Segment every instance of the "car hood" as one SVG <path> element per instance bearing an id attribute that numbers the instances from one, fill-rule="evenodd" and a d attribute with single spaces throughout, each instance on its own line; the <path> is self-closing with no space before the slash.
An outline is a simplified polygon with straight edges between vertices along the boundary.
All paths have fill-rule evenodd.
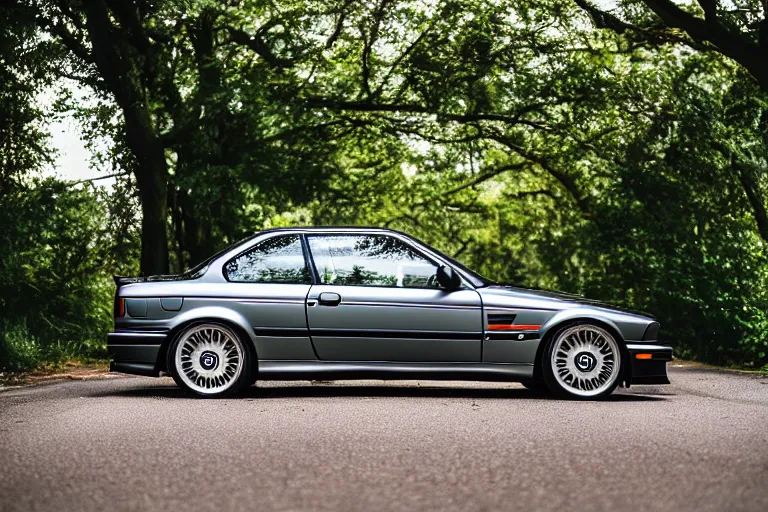
<path id="1" fill-rule="evenodd" d="M 530 287 L 525 287 L 517 285 L 495 284 L 479 289 L 484 298 L 484 304 L 490 306 L 494 305 L 492 296 L 509 297 L 514 297 L 549 302 L 551 307 L 558 310 L 558 305 L 561 307 L 576 305 L 588 306 L 645 317 L 656 320 L 654 316 L 642 311 L 634 310 L 617 306 L 596 300 L 586 298 L 578 295 L 562 292 Z"/>

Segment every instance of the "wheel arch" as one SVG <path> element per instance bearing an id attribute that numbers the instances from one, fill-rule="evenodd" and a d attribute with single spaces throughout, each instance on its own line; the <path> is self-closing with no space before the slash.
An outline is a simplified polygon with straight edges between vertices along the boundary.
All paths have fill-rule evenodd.
<path id="1" fill-rule="evenodd" d="M 179 316 L 171 327 L 165 340 L 161 345 L 156 363 L 157 370 L 163 371 L 167 373 L 171 371 L 167 364 L 168 351 L 179 335 L 192 326 L 204 323 L 217 323 L 225 325 L 234 331 L 245 343 L 247 349 L 252 357 L 252 367 L 255 372 L 258 367 L 258 360 L 254 336 L 247 320 L 241 315 L 234 311 L 225 308 L 215 307 L 204 307 L 192 310 Z"/>
<path id="2" fill-rule="evenodd" d="M 619 383 L 626 386 L 631 381 L 631 366 L 625 340 L 621 333 L 620 329 L 612 321 L 585 314 L 580 314 L 558 319 L 557 315 L 548 321 L 541 329 L 542 335 L 541 340 L 538 346 L 534 362 L 534 380 L 538 381 L 542 380 L 542 360 L 544 351 L 551 338 L 563 329 L 571 326 L 583 324 L 591 324 L 602 328 L 609 332 L 615 339 L 621 351 L 622 360 L 622 375 L 619 376 Z"/>

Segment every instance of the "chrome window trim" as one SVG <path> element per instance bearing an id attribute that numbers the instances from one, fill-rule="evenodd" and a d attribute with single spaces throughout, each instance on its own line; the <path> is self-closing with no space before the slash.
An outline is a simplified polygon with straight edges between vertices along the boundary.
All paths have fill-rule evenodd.
<path id="1" fill-rule="evenodd" d="M 247 251 L 262 242 L 274 237 L 294 234 L 305 237 L 309 235 L 382 235 L 394 237 L 404 243 L 409 247 L 429 260 L 436 261 L 457 271 L 462 281 L 462 289 L 476 290 L 477 288 L 469 282 L 462 272 L 441 257 L 420 244 L 416 243 L 413 239 L 398 232 L 381 228 L 358 228 L 354 227 L 346 228 L 341 227 L 325 228 L 320 227 L 311 229 L 301 228 L 278 228 L 260 233 L 233 247 L 209 263 L 207 271 L 199 278 L 205 282 L 224 282 L 229 283 L 224 276 L 224 265 L 231 259 Z M 312 274 L 316 271 L 310 250 L 306 248 L 310 259 Z M 295 284 L 293 283 L 245 283 L 249 284 Z M 313 274 L 313 283 L 300 283 L 301 284 L 321 284 L 314 280 Z M 413 288 L 417 289 L 431 289 L 429 288 Z"/>

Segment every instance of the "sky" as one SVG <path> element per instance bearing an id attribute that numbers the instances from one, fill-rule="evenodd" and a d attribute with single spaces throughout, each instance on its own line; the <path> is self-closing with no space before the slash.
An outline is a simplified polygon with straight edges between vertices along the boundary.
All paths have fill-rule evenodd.
<path id="1" fill-rule="evenodd" d="M 58 152 L 54 166 L 48 170 L 48 173 L 69 181 L 79 180 L 97 177 L 99 172 L 89 167 L 90 153 L 80 138 L 76 124 L 71 117 L 48 125 L 51 136 L 51 144 Z"/>
<path id="2" fill-rule="evenodd" d="M 65 116 L 47 124 L 46 128 L 51 135 L 50 144 L 57 152 L 53 165 L 44 170 L 44 175 L 53 176 L 66 181 L 77 181 L 95 178 L 112 173 L 111 169 L 99 169 L 91 167 L 91 153 L 80 136 L 80 129 L 76 120 L 71 116 Z M 56 97 L 55 89 L 51 88 L 42 92 L 38 98 L 43 110 L 50 109 Z M 66 84 L 71 88 L 73 95 L 81 101 L 89 102 L 89 90 L 71 84 Z M 114 183 L 114 177 L 96 181 L 97 185 L 111 188 Z"/>

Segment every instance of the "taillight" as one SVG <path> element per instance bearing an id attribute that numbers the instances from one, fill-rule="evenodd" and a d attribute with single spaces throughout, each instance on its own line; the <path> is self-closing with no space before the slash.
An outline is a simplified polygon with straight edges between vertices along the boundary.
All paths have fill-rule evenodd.
<path id="1" fill-rule="evenodd" d="M 115 305 L 115 312 L 114 310 L 115 317 L 123 317 L 125 314 L 125 303 L 124 298 L 116 298 Z"/>

